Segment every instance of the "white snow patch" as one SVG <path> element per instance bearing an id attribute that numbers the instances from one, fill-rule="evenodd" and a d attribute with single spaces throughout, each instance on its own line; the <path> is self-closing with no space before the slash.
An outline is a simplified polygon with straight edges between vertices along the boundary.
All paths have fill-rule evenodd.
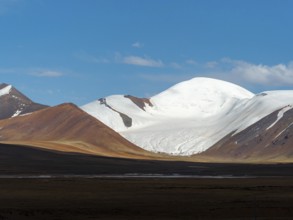
<path id="1" fill-rule="evenodd" d="M 9 85 L 0 90 L 0 96 L 8 95 L 10 92 L 12 88 L 12 87 L 13 86 Z"/>
<path id="2" fill-rule="evenodd" d="M 280 133 L 276 135 L 274 139 L 276 139 L 284 132 L 290 127 L 293 125 L 293 123 L 291 123 L 287 128 L 283 129 Z"/>
<path id="3" fill-rule="evenodd" d="M 21 117 L 22 117 L 30 115 L 34 113 L 35 112 L 31 112 L 24 114 L 18 116 Z"/>
<path id="4" fill-rule="evenodd" d="M 21 110 L 18 110 L 11 116 L 12 118 L 18 116 L 22 111 Z"/>
<path id="5" fill-rule="evenodd" d="M 266 130 L 268 130 L 272 127 L 283 117 L 284 113 L 293 108 L 293 106 L 289 105 L 281 109 L 278 113 L 276 121 L 271 124 Z"/>

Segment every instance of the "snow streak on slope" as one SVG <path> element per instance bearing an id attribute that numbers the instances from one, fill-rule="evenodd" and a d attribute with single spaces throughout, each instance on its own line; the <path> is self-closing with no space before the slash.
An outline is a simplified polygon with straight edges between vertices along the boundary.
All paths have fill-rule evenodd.
<path id="1" fill-rule="evenodd" d="M 143 110 L 129 99 L 121 95 L 112 96 L 105 98 L 107 105 L 119 112 L 124 113 L 132 119 L 132 127 L 126 127 L 123 123 L 118 113 L 103 105 L 97 101 L 86 105 L 81 108 L 106 124 L 137 145 L 147 150 L 177 155 L 189 155 L 198 153 L 204 151 L 231 132 L 239 132 L 262 118 L 272 112 L 292 103 L 287 103 L 293 100 L 293 91 L 277 92 L 278 91 L 267 92 L 256 95 L 236 85 L 226 82 L 218 80 L 206 78 L 196 78 L 180 83 L 157 95 L 150 98 L 151 105 L 147 105 Z"/>
<path id="2" fill-rule="evenodd" d="M 3 96 L 9 94 L 12 88 L 12 86 L 11 85 L 7 85 L 7 86 L 0 90 L 0 96 Z"/>
<path id="3" fill-rule="evenodd" d="M 122 118 L 119 112 L 124 113 L 132 119 L 132 127 L 139 127 L 140 125 L 144 125 L 148 123 L 148 117 L 151 115 L 144 111 L 132 102 L 130 99 L 126 98 L 122 95 L 113 95 L 104 99 L 100 99 L 86 105 L 81 108 L 91 115 L 95 117 L 111 128 L 118 132 L 126 131 L 128 128 L 124 123 Z"/>

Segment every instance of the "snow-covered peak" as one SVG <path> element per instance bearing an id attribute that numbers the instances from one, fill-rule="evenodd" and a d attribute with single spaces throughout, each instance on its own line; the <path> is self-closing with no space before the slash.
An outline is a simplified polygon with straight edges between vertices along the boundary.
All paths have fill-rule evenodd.
<path id="1" fill-rule="evenodd" d="M 97 118 L 135 144 L 147 150 L 177 155 L 189 155 L 203 152 L 216 143 L 228 134 L 240 132 L 252 125 L 264 117 L 275 111 L 283 109 L 275 120 L 280 119 L 289 106 L 293 106 L 293 91 L 270 91 L 261 93 L 256 95 L 237 85 L 227 82 L 219 80 L 207 78 L 193 78 L 193 79 L 179 83 L 166 90 L 159 94 L 148 99 L 143 109 L 132 99 L 122 95 L 110 96 L 82 107 L 82 109 Z"/>
<path id="2" fill-rule="evenodd" d="M 223 93 L 233 97 L 242 99 L 245 98 L 251 98 L 254 94 L 247 90 L 235 84 L 225 81 L 211 78 L 201 77 L 196 77 L 186 81 L 184 81 L 174 85 L 168 89 L 159 94 L 153 97 L 162 96 L 160 95 L 171 93 L 171 95 L 178 94 L 186 96 L 187 95 L 194 95 L 195 92 L 199 92 L 201 94 L 206 96 L 214 92 Z"/>
<path id="3" fill-rule="evenodd" d="M 0 89 L 0 96 L 3 96 L 9 94 L 12 88 L 12 86 L 10 85 L 5 86 L 4 88 Z"/>
<path id="4" fill-rule="evenodd" d="M 208 78 L 198 77 L 190 80 L 179 83 L 166 90 L 159 94 L 152 97 L 151 101 L 157 111 L 161 111 L 165 115 L 179 117 L 183 115 L 185 116 L 194 115 L 200 115 L 202 117 L 218 114 L 222 110 L 233 105 L 233 103 L 239 100 L 252 98 L 254 94 L 243 88 L 234 84 L 220 80 Z"/>

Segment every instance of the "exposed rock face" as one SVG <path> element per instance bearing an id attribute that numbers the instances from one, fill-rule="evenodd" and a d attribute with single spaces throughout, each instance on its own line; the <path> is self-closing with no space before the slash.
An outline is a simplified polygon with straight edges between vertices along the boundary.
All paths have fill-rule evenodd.
<path id="1" fill-rule="evenodd" d="M 109 105 L 108 106 L 107 102 L 105 98 L 102 98 L 98 100 L 101 102 L 99 103 L 104 105 L 113 111 L 118 113 L 122 119 L 125 126 L 127 127 L 131 127 L 132 125 L 132 119 L 128 116 L 127 115 L 116 110 Z"/>
<path id="2" fill-rule="evenodd" d="M 145 98 L 140 98 L 133 96 L 130 95 L 126 95 L 123 97 L 128 98 L 140 108 L 145 111 L 146 104 L 152 107 L 153 105 L 150 100 L 151 99 Z"/>
<path id="3" fill-rule="evenodd" d="M 293 109 L 288 106 L 270 114 L 244 130 L 233 135 L 233 133 L 228 135 L 201 155 L 210 156 L 230 160 L 254 160 L 283 161 L 289 160 L 293 158 Z M 289 107 L 289 110 L 284 110 Z"/>
<path id="4" fill-rule="evenodd" d="M 48 106 L 36 103 L 31 100 L 16 89 L 13 87 L 7 84 L 0 84 L 0 93 L 3 92 L 0 95 L 0 120 L 32 112 L 48 107 Z"/>

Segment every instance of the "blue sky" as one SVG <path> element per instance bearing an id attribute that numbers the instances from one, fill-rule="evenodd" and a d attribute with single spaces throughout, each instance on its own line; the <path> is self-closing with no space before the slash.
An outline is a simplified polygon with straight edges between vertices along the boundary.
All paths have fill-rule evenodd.
<path id="1" fill-rule="evenodd" d="M 0 82 L 10 83 L 35 101 L 45 104 L 54 105 L 66 102 L 72 102 L 81 105 L 111 94 L 130 94 L 141 97 L 153 95 L 180 81 L 199 76 L 217 78 L 236 83 L 254 92 L 269 90 L 293 88 L 293 12 L 293 1 L 289 0 L 123 0 L 0 0 Z"/>

